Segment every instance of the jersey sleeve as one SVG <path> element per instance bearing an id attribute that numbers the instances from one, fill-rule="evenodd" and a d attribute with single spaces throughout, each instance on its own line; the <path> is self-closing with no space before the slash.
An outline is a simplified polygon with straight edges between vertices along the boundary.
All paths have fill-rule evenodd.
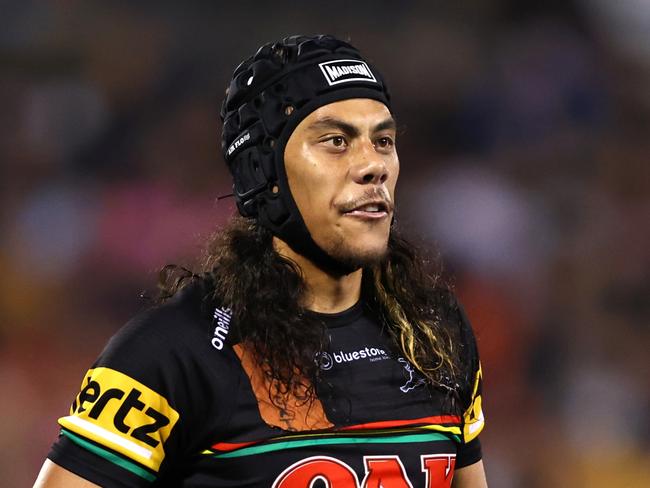
<path id="1" fill-rule="evenodd" d="M 463 308 L 459 306 L 459 312 L 461 320 L 461 329 L 460 334 L 462 345 L 465 351 L 464 358 L 466 365 L 466 382 L 463 393 L 462 442 L 458 449 L 457 468 L 469 465 L 479 461 L 482 457 L 481 445 L 478 437 L 485 425 L 485 419 L 482 406 L 482 369 L 475 337 L 469 321 Z"/>
<path id="2" fill-rule="evenodd" d="M 163 306 L 135 318 L 115 335 L 94 364 L 83 377 L 79 391 L 72 403 L 69 413 L 58 420 L 61 428 L 60 436 L 48 456 L 53 462 L 102 487 L 132 487 L 149 486 L 165 473 L 172 472 L 195 447 L 204 427 L 199 420 L 205 417 L 205 404 L 214 404 L 214 398 L 203 396 L 208 379 L 209 370 L 193 349 L 200 347 L 193 338 L 192 325 L 183 315 L 173 308 Z M 202 343 L 210 344 L 208 336 Z M 216 415 L 226 415 L 225 411 Z"/>

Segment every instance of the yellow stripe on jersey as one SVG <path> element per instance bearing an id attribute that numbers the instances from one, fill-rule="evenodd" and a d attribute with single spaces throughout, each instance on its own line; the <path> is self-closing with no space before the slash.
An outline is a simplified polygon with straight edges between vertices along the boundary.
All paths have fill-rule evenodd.
<path id="1" fill-rule="evenodd" d="M 461 435 L 461 430 L 459 427 L 453 426 L 428 425 L 427 425 L 421 427 L 422 429 L 433 430 L 433 431 L 446 432 L 457 435 Z"/>
<path id="2" fill-rule="evenodd" d="M 99 367 L 88 371 L 81 386 L 81 390 L 71 408 L 70 415 L 59 419 L 59 424 L 68 430 L 109 448 L 157 472 L 165 456 L 164 445 L 179 417 L 178 412 L 171 407 L 166 398 L 125 374 L 109 368 Z"/>

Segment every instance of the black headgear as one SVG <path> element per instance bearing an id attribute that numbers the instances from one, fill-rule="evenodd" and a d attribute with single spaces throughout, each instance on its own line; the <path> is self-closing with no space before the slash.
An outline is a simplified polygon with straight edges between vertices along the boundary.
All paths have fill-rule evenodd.
<path id="1" fill-rule="evenodd" d="M 312 112 L 323 105 L 351 98 L 368 98 L 380 101 L 390 109 L 388 92 L 380 74 L 365 61 L 354 47 L 331 36 L 295 36 L 261 46 L 256 54 L 243 62 L 236 68 L 221 110 L 223 124 L 222 141 L 223 154 L 234 179 L 234 194 L 239 212 L 246 217 L 252 217 L 284 241 L 295 251 L 326 267 L 349 272 L 315 244 L 306 227 L 289 188 L 284 163 L 284 150 L 290 135 L 301 121 Z"/>

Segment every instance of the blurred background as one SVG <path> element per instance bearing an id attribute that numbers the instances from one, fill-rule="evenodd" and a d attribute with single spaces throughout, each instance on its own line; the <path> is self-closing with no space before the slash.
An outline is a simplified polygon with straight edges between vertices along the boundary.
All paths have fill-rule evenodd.
<path id="1" fill-rule="evenodd" d="M 166 263 L 191 264 L 206 237 L 233 213 L 233 200 L 215 198 L 230 192 L 230 180 L 220 155 L 219 105 L 234 66 L 263 43 L 296 33 L 329 33 L 351 40 L 385 74 L 393 95 L 402 170 L 398 193 L 398 221 L 422 245 L 440 251 L 475 327 L 484 365 L 487 426 L 482 436 L 487 474 L 492 487 L 650 487 L 650 173 L 650 0 L 517 0 L 272 2 L 154 1 L 4 0 L 0 2 L 0 385 L 0 470 L 3 487 L 30 486 L 58 431 L 56 419 L 66 413 L 86 370 L 112 333 L 144 305 L 141 292 L 154 293 L 158 269 Z"/>

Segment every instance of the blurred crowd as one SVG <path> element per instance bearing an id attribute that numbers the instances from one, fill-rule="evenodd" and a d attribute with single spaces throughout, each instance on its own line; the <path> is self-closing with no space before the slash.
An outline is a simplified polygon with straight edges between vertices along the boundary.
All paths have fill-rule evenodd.
<path id="1" fill-rule="evenodd" d="M 220 154 L 219 104 L 234 66 L 262 43 L 296 33 L 331 33 L 349 39 L 383 71 L 393 95 L 402 170 L 398 187 L 398 223 L 420 245 L 439 251 L 476 330 L 484 368 L 487 427 L 482 436 L 488 480 L 493 487 L 650 487 L 650 105 L 650 3 L 636 0 L 515 1 L 511 0 L 306 2 L 298 9 L 291 2 L 208 2 L 40 1 L 0 2 L 0 343 L 0 433 L 2 486 L 30 486 L 58 430 L 56 419 L 66 413 L 84 374 L 108 338 L 154 295 L 158 269 L 170 262 L 192 266 L 204 240 L 234 213 L 233 199 L 216 199 L 230 192 L 230 179 Z"/>

